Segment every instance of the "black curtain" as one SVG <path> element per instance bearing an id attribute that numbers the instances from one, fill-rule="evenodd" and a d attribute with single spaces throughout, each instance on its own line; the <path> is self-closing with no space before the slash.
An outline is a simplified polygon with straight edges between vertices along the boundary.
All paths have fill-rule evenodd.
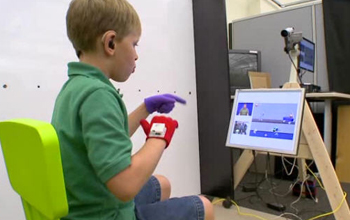
<path id="1" fill-rule="evenodd" d="M 328 71 L 329 85 L 330 91 L 342 92 L 350 94 L 350 0 L 323 0 L 324 22 L 325 26 L 325 30 L 326 50 Z"/>
<path id="2" fill-rule="evenodd" d="M 202 194 L 220 197 L 225 197 L 229 196 L 233 199 L 233 165 L 231 159 L 231 152 L 229 148 L 225 146 L 226 139 L 230 117 L 230 102 L 229 79 L 228 48 L 227 39 L 226 16 L 225 0 L 193 0 L 194 31 L 197 93 L 198 118 L 200 161 L 201 189 Z"/>

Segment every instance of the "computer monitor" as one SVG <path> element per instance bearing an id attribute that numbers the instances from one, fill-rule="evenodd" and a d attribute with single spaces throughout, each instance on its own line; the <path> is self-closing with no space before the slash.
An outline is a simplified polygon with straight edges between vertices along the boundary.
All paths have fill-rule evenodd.
<path id="1" fill-rule="evenodd" d="M 299 44 L 300 55 L 298 60 L 299 68 L 310 72 L 314 72 L 315 60 L 315 44 L 311 41 L 305 38 L 303 38 L 303 39 Z"/>
<path id="2" fill-rule="evenodd" d="M 305 96 L 305 92 L 302 87 L 297 89 L 244 89 L 236 91 L 226 143 L 226 146 L 230 147 L 277 153 L 282 154 L 296 155 L 298 148 Z"/>
<path id="3" fill-rule="evenodd" d="M 246 89 L 250 88 L 250 82 L 248 74 L 249 71 L 261 72 L 261 52 L 253 50 L 229 50 L 228 57 L 229 55 L 229 67 L 230 87 L 230 91 L 231 95 L 235 94 L 236 89 Z"/>

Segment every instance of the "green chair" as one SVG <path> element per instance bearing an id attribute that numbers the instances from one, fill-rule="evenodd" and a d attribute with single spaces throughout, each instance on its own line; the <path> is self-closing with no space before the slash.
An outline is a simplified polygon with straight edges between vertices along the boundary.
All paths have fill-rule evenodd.
<path id="1" fill-rule="evenodd" d="M 13 188 L 21 197 L 26 217 L 27 220 L 58 220 L 68 214 L 68 205 L 66 195 L 58 138 L 53 126 L 49 123 L 30 119 L 16 119 L 12 120 L 0 122 L 0 140 L 10 182 Z"/>

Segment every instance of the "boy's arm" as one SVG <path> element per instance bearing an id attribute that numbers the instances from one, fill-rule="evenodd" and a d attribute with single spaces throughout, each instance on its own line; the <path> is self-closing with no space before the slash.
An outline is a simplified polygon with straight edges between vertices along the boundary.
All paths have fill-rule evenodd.
<path id="1" fill-rule="evenodd" d="M 146 98 L 142 104 L 128 116 L 129 134 L 130 138 L 132 136 L 139 126 L 140 119 L 141 120 L 147 118 L 148 116 L 154 112 L 163 113 L 170 113 L 173 109 L 175 105 L 176 102 L 183 104 L 186 104 L 186 100 L 185 100 L 180 97 L 170 94 L 163 94 L 161 95 L 157 95 Z"/>
<path id="2" fill-rule="evenodd" d="M 118 198 L 123 201 L 128 201 L 133 199 L 138 193 L 151 176 L 159 161 L 164 149 L 168 147 L 170 143 L 175 130 L 178 126 L 178 122 L 169 117 L 161 116 L 155 116 L 149 124 L 146 120 L 141 120 L 142 127 L 147 137 L 144 145 L 136 154 L 132 156 L 130 165 L 125 169 L 117 174 L 109 180 L 107 182 L 107 186 L 112 193 Z"/>
<path id="3" fill-rule="evenodd" d="M 148 117 L 150 113 L 147 110 L 145 103 L 143 103 L 131 113 L 128 116 L 129 134 L 130 138 L 138 128 L 140 124 L 139 121 Z"/>
<path id="4" fill-rule="evenodd" d="M 166 145 L 165 141 L 161 139 L 150 138 L 146 142 L 142 148 L 138 152 L 132 156 L 131 161 L 131 165 L 113 177 L 107 182 L 107 186 L 112 193 L 119 199 L 125 202 L 132 200 L 136 196 L 143 186 L 148 180 L 154 171 L 161 157 Z"/>

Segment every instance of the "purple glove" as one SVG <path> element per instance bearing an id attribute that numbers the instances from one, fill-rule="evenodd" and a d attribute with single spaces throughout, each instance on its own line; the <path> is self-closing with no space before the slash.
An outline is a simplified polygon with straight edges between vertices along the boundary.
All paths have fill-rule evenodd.
<path id="1" fill-rule="evenodd" d="M 144 100 L 147 110 L 150 113 L 152 113 L 156 111 L 160 113 L 167 113 L 171 112 L 175 105 L 175 102 L 178 102 L 182 104 L 186 104 L 186 100 L 183 99 L 177 96 L 170 94 L 161 94 L 163 95 L 158 95 L 149 97 Z"/>

